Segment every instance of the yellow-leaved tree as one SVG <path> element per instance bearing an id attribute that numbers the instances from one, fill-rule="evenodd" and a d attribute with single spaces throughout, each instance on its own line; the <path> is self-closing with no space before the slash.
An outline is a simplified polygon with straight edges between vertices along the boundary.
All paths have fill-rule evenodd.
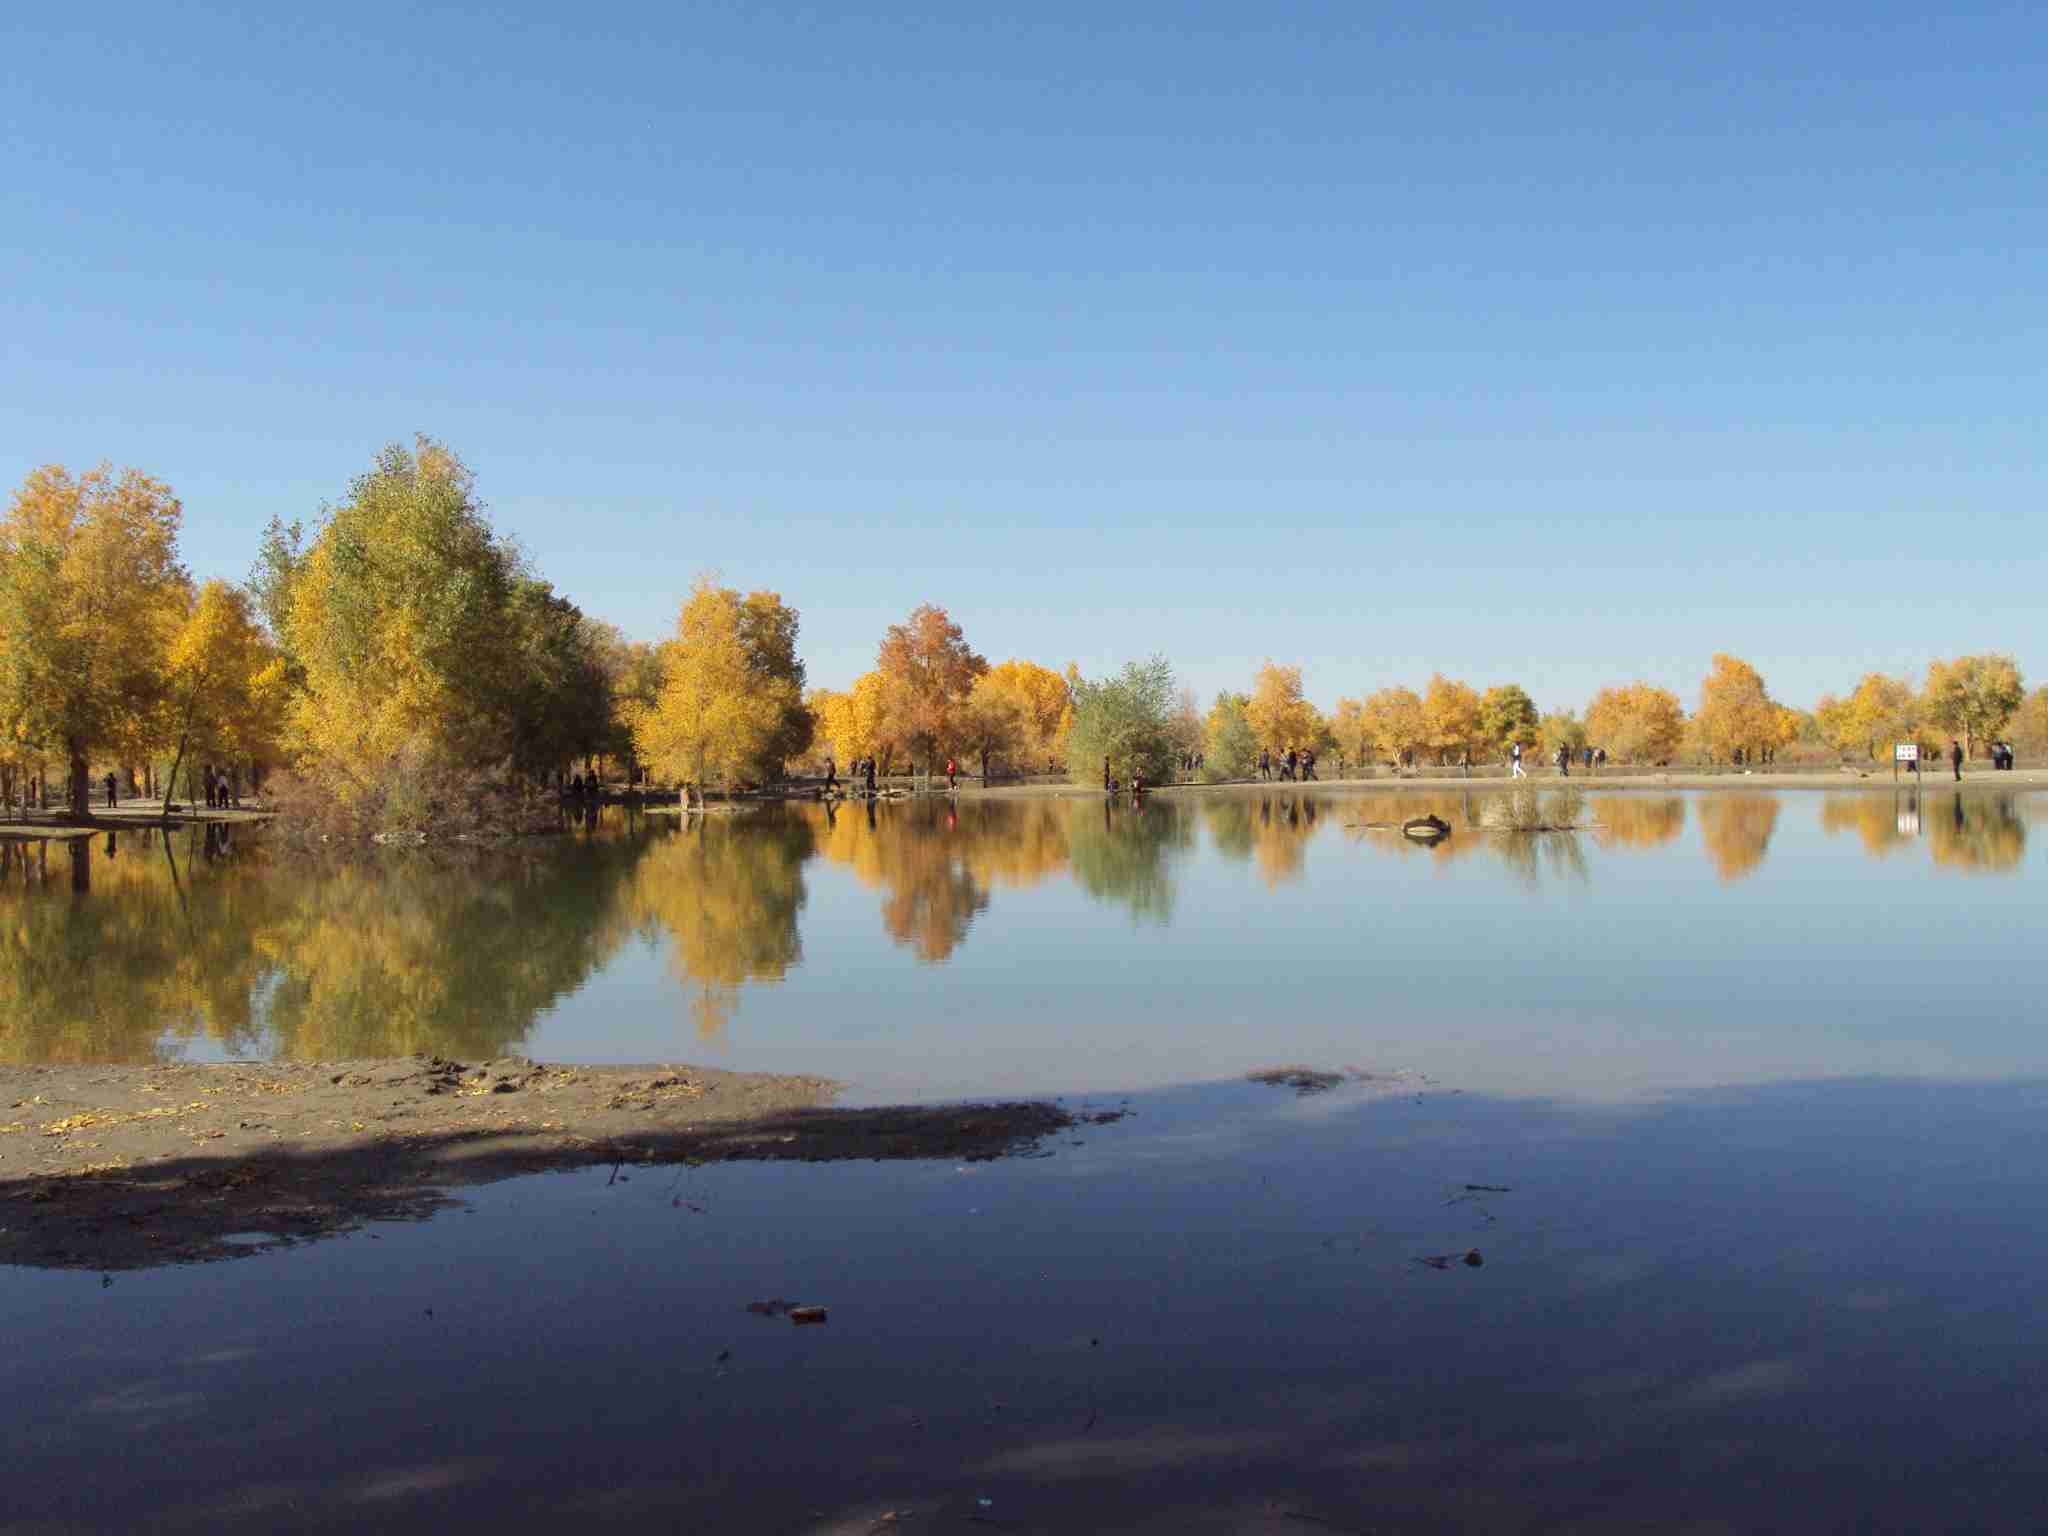
<path id="1" fill-rule="evenodd" d="M 1629 763 L 1666 763 L 1678 752 L 1684 737 L 1685 716 L 1677 695 L 1644 681 L 1602 688 L 1587 708 L 1584 724 L 1585 739 L 1607 751 L 1614 760 Z"/>
<path id="2" fill-rule="evenodd" d="M 495 763 L 513 747 L 506 701 L 512 693 L 514 657 L 507 644 L 517 561 L 495 537 L 474 496 L 471 474 L 456 456 L 440 444 L 421 438 L 412 451 L 393 445 L 352 485 L 349 500 L 332 510 L 312 546 L 290 571 L 283 644 L 303 671 L 304 686 L 294 695 L 289 720 L 290 739 L 302 758 L 318 763 L 338 784 L 369 791 L 389 775 L 402 752 Z"/>
<path id="3" fill-rule="evenodd" d="M 1072 726 L 1071 692 L 1067 679 L 1057 672 L 1023 659 L 1013 658 L 991 668 L 975 682 L 969 702 L 976 716 L 971 734 L 986 740 L 989 723 L 1012 717 L 1015 725 L 1007 749 L 1028 768 L 1063 759 L 1066 734 Z"/>
<path id="4" fill-rule="evenodd" d="M 1376 691 L 1364 700 L 1361 713 L 1361 726 L 1382 758 L 1402 766 L 1411 764 L 1415 753 L 1427 743 L 1428 731 L 1421 697 L 1406 687 L 1394 686 Z"/>
<path id="5" fill-rule="evenodd" d="M 986 660 L 966 644 L 962 630 L 942 608 L 927 604 L 913 611 L 904 624 L 889 627 L 879 648 L 876 669 L 882 679 L 883 737 L 929 771 L 938 756 L 959 746 L 962 711 L 978 680 L 989 670 Z"/>
<path id="6" fill-rule="evenodd" d="M 171 641 L 165 659 L 168 688 L 166 707 L 167 738 L 173 746 L 173 763 L 164 785 L 164 813 L 168 815 L 178 773 L 189 749 L 198 748 L 239 764 L 269 757 L 276 743 L 287 701 L 284 662 L 255 618 L 249 595 L 226 582 L 213 579 L 199 591 Z"/>
<path id="7" fill-rule="evenodd" d="M 1708 756 L 1732 761 L 1738 750 L 1753 761 L 1776 748 L 1781 734 L 1776 705 L 1770 700 L 1761 675 L 1747 661 L 1719 652 L 1712 659 L 1710 674 L 1703 682 L 1695 722 L 1701 746 Z"/>
<path id="8" fill-rule="evenodd" d="M 641 715 L 635 727 L 635 749 L 656 771 L 674 777 L 699 790 L 714 776 L 729 784 L 771 755 L 790 710 L 802 707 L 800 685 L 789 678 L 762 676 L 746 644 L 744 607 L 740 594 L 700 575 L 679 614 L 675 637 L 662 649 L 663 680 L 653 706 Z"/>
<path id="9" fill-rule="evenodd" d="M 1996 738 L 2025 699 L 2020 671 L 2011 656 L 1986 654 L 1933 662 L 1929 665 L 1924 695 L 1929 720 L 1960 739 L 1966 754 L 1974 755 L 1978 742 Z"/>
<path id="10" fill-rule="evenodd" d="M 105 465 L 78 477 L 56 465 L 32 472 L 0 520 L 0 735 L 15 753 L 47 754 L 67 764 L 73 817 L 87 818 L 89 761 L 96 751 L 130 752 L 147 743 L 158 722 L 165 691 L 163 660 L 171 632 L 186 611 L 190 582 L 176 555 L 181 506 L 165 484 L 131 469 L 116 477 Z"/>
<path id="11" fill-rule="evenodd" d="M 1433 675 L 1424 694 L 1423 707 L 1427 745 L 1440 764 L 1460 761 L 1468 754 L 1480 755 L 1482 740 L 1481 697 L 1468 685 L 1438 673 Z"/>
<path id="12" fill-rule="evenodd" d="M 1277 753 L 1312 748 L 1324 732 L 1320 714 L 1303 696 L 1302 671 L 1299 666 L 1279 666 L 1268 659 L 1256 673 L 1253 690 L 1245 707 L 1245 715 L 1260 745 Z"/>

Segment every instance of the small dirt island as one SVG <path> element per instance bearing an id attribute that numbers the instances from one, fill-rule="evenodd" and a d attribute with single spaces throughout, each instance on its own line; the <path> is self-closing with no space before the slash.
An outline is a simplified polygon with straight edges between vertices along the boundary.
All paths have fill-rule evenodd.
<path id="1" fill-rule="evenodd" d="M 471 1064 L 425 1056 L 356 1062 L 0 1067 L 0 1263 L 111 1270 L 241 1256 L 380 1220 L 423 1219 L 456 1202 L 447 1191 L 520 1174 L 584 1166 L 764 1159 L 987 1159 L 1027 1151 L 1055 1132 L 1115 1115 L 1080 1115 L 1042 1101 L 844 1110 L 829 1107 L 838 1086 L 825 1079 L 725 1072 L 701 1067 L 598 1067 L 547 1065 L 516 1057 Z"/>

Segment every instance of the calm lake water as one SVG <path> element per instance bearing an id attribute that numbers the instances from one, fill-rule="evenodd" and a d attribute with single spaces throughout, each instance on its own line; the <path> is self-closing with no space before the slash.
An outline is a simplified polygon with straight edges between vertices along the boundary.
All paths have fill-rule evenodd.
<path id="1" fill-rule="evenodd" d="M 611 810 L 568 835 L 493 854 L 401 852 L 335 867 L 207 841 L 200 832 L 94 840 L 82 875 L 62 844 L 0 863 L 0 1058 L 43 1061 L 522 1054 L 578 1062 L 687 1061 L 837 1076 L 858 1099 L 1137 1089 L 1228 1077 L 1280 1062 L 1416 1072 L 1477 1091 L 1614 1101 L 1679 1088 L 1875 1074 L 1995 1080 L 2048 1066 L 2035 1024 L 2048 855 L 2041 798 L 2001 793 L 1597 793 L 1535 796 L 1539 816 L 1584 827 L 1571 835 L 1493 830 L 1512 809 L 1502 794 L 1295 792 L 1151 800 L 924 801 L 827 810 L 807 804 L 690 824 Z M 1375 827 L 1428 809 L 1458 829 L 1434 849 Z"/>
<path id="2" fill-rule="evenodd" d="M 1537 815 L 1583 826 L 1575 835 L 1492 830 L 1512 809 L 1500 793 L 1280 793 L 1150 801 L 930 801 L 839 809 L 797 805 L 689 824 L 612 809 L 565 836 L 494 854 L 402 852 L 332 867 L 185 834 L 95 840 L 81 890 L 63 845 L 0 868 L 0 1055 L 17 1062 L 525 1053 L 553 1061 L 692 1061 L 844 1078 L 855 1099 L 1128 1089 L 1226 1077 L 1278 1061 L 1414 1071 L 1487 1092 L 1609 1100 L 1686 1087 L 1875 1073 L 1996 1078 L 2048 1066 L 2035 1020 L 2048 867 L 2042 798 L 1994 793 L 1543 793 Z M 1426 808 L 1457 828 L 1434 849 L 1380 827 Z"/>
<path id="3" fill-rule="evenodd" d="M 1979 794 L 1599 795 L 1542 809 L 1587 824 L 1571 837 L 1489 832 L 1497 800 L 1323 793 L 1107 807 L 1094 801 L 789 809 L 695 828 L 621 818 L 487 862 L 400 856 L 321 873 L 235 848 L 128 840 L 74 879 L 64 850 L 0 880 L 5 1048 L 37 1059 L 510 1050 L 581 1060 L 679 1058 L 835 1072 L 868 1097 L 1046 1087 L 1131 1113 L 1006 1162 L 634 1167 L 543 1176 L 465 1192 L 465 1209 L 224 1264 L 116 1274 L 0 1270 L 1 1532 L 631 1530 L 914 1536 L 984 1527 L 1021 1533 L 2036 1531 L 2048 1492 L 2048 1351 L 2037 1322 L 2048 1226 L 2048 1047 L 2039 1036 L 2044 880 L 2040 800 Z M 1240 1080 L 1246 1069 L 1291 1060 L 1378 1074 L 1310 1095 Z M 1429 806 L 1459 827 L 1433 850 L 1363 827 Z M 829 1324 L 799 1329 L 745 1310 L 769 1296 L 828 1306 Z"/>

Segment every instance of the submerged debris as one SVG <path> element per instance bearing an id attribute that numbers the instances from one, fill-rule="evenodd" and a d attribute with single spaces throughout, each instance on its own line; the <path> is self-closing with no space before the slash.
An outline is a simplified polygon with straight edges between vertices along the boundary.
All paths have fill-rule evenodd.
<path id="1" fill-rule="evenodd" d="M 1463 1254 L 1452 1254 L 1418 1257 L 1416 1263 L 1438 1270 L 1447 1270 L 1455 1263 L 1461 1263 L 1466 1266 L 1476 1268 L 1482 1266 L 1485 1260 L 1477 1248 L 1466 1250 Z"/>

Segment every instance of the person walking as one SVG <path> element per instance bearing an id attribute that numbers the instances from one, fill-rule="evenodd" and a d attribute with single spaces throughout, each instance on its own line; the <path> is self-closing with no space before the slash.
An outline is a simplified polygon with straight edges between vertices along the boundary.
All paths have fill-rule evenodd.
<path id="1" fill-rule="evenodd" d="M 957 766 L 955 760 L 949 756 L 946 763 L 946 770 L 948 777 L 948 784 L 949 792 L 955 790 L 957 782 Z"/>
<path id="2" fill-rule="evenodd" d="M 105 777 L 105 787 L 107 799 L 107 806 L 111 811 L 117 804 L 116 792 L 117 784 L 115 773 L 110 771 Z"/>
<path id="3" fill-rule="evenodd" d="M 1270 781 L 1271 769 L 1271 759 L 1269 750 L 1262 747 L 1259 754 L 1257 762 L 1258 773 L 1261 781 Z"/>
<path id="4" fill-rule="evenodd" d="M 1511 779 L 1518 779 L 1527 778 L 1523 763 L 1523 746 L 1518 740 L 1510 743 Z"/>
<path id="5" fill-rule="evenodd" d="M 1952 737 L 1950 745 L 1950 755 L 1955 781 L 1961 782 L 1963 776 L 1961 770 L 1964 757 L 1963 751 L 1958 740 Z"/>
<path id="6" fill-rule="evenodd" d="M 824 790 L 828 793 L 835 793 L 837 789 L 836 766 L 833 756 L 828 753 L 825 763 L 825 775 Z"/>
<path id="7" fill-rule="evenodd" d="M 1560 744 L 1556 754 L 1556 763 L 1561 777 L 1569 777 L 1570 753 L 1568 747 Z"/>

